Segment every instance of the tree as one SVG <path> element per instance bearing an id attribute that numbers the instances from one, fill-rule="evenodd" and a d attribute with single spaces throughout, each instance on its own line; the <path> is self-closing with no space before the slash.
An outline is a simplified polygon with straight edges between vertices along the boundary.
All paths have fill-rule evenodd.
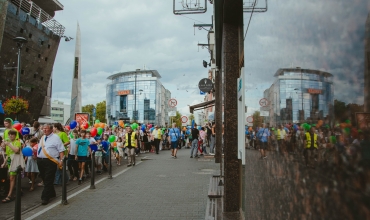
<path id="1" fill-rule="evenodd" d="M 195 119 L 195 118 L 193 114 L 189 114 L 191 115 L 188 117 L 190 123 L 193 122 L 191 121 Z"/>
<path id="2" fill-rule="evenodd" d="M 172 122 L 175 123 L 176 123 L 177 127 L 180 128 L 181 128 L 182 123 L 181 120 L 181 116 L 182 116 L 179 111 L 176 111 L 176 116 L 173 116 L 172 118 Z M 171 126 L 172 128 L 172 125 Z"/>
<path id="3" fill-rule="evenodd" d="M 99 119 L 100 121 L 101 122 L 106 123 L 106 101 L 103 101 L 96 104 L 96 119 Z"/>
<path id="4" fill-rule="evenodd" d="M 262 116 L 261 118 L 260 113 L 259 111 L 255 111 L 252 116 L 253 118 L 253 126 L 256 127 L 261 127 L 262 123 Z"/>
<path id="5" fill-rule="evenodd" d="M 344 121 L 347 117 L 346 112 L 347 112 L 346 110 L 346 106 L 345 102 L 340 101 L 338 100 L 334 100 L 334 112 L 335 120 L 336 122 L 340 122 Z"/>
<path id="6" fill-rule="evenodd" d="M 89 113 L 90 116 L 89 121 L 92 122 L 93 118 L 92 119 L 93 115 L 93 110 L 95 107 L 94 105 L 90 104 L 88 105 L 86 105 L 82 107 L 82 112 L 87 113 Z"/>

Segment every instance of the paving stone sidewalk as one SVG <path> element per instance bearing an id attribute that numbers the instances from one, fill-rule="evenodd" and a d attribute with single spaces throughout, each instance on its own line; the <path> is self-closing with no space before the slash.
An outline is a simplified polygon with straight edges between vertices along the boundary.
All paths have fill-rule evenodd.
<path id="1" fill-rule="evenodd" d="M 35 218 L 52 219 L 142 219 L 204 219 L 207 200 L 207 196 L 209 181 L 211 176 L 219 173 L 219 164 L 214 163 L 213 159 L 205 158 L 195 159 L 190 157 L 190 149 L 180 149 L 178 155 L 178 159 L 171 158 L 170 151 L 160 151 L 159 155 L 147 153 L 146 156 L 151 160 L 146 160 L 135 166 L 130 168 L 125 172 L 118 176 L 112 179 L 107 179 L 96 185 L 96 190 L 87 189 L 73 198 L 68 199 L 69 204 L 65 206 L 58 205 L 39 216 Z M 23 220 L 35 213 L 31 213 L 22 217 Z M 46 208 L 54 203 L 54 202 L 43 208 Z"/>

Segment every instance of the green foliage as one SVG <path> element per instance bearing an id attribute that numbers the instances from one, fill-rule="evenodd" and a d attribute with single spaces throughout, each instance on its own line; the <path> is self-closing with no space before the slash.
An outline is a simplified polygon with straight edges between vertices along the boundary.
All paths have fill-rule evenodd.
<path id="1" fill-rule="evenodd" d="M 261 127 L 262 125 L 262 121 L 263 119 L 260 115 L 260 111 L 255 111 L 252 116 L 253 118 L 253 127 Z"/>
<path id="2" fill-rule="evenodd" d="M 191 122 L 191 121 L 195 119 L 194 115 L 193 114 L 189 114 L 191 115 L 188 117 L 190 124 Z"/>
<path id="3" fill-rule="evenodd" d="M 106 123 L 107 119 L 106 121 L 106 101 L 103 101 L 96 104 L 96 118 L 100 120 L 100 122 L 105 123 Z"/>

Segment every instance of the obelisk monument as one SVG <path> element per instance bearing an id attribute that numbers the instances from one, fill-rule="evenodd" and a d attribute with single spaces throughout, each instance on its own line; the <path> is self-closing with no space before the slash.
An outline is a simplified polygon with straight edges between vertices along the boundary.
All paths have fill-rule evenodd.
<path id="1" fill-rule="evenodd" d="M 76 43 L 75 48 L 75 54 L 74 65 L 72 83 L 71 103 L 70 116 L 70 120 L 74 120 L 75 113 L 77 113 L 82 112 L 81 93 L 81 76 L 82 78 L 81 69 L 81 36 L 79 24 L 77 23 Z"/>

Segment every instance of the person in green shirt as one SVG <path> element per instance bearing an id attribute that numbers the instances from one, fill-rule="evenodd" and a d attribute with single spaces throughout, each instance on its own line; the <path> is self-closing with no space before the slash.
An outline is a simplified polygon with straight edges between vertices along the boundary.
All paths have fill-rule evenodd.
<path id="1" fill-rule="evenodd" d="M 4 141 L 2 145 L 3 149 L 5 148 L 6 155 L 6 159 L 4 160 L 4 164 L 2 164 L 2 168 L 3 167 L 7 164 L 9 170 L 11 163 L 11 156 L 15 154 L 19 154 L 21 149 L 21 145 L 20 141 L 16 139 L 17 132 L 13 130 L 9 130 L 8 135 L 9 140 Z M 9 172 L 10 180 L 10 184 L 8 196 L 3 200 L 2 201 L 3 203 L 7 203 L 12 201 L 12 193 L 15 185 L 15 181 L 17 173 L 15 172 Z"/>
<path id="2" fill-rule="evenodd" d="M 12 120 L 10 118 L 6 118 L 5 120 L 4 118 L 4 126 L 6 129 L 4 132 L 3 139 L 4 141 L 8 141 L 9 139 L 9 131 L 12 130 L 16 131 L 16 140 L 19 140 L 19 134 L 17 130 L 13 128 L 12 127 Z"/>

